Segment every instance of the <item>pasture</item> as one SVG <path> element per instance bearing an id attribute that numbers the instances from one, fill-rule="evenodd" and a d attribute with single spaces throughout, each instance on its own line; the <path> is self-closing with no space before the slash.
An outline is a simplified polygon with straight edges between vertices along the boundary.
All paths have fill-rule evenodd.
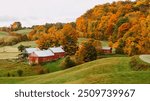
<path id="1" fill-rule="evenodd" d="M 129 63 L 130 61 L 130 57 L 113 57 L 111 58 L 105 58 L 97 60 L 80 65 L 73 67 L 72 68 L 56 72 L 47 74 L 20 78 L 21 77 L 0 77 L 0 83 L 7 83 L 5 84 L 13 83 L 22 84 L 26 83 L 33 84 L 37 83 L 38 84 L 63 84 L 61 83 L 68 84 L 149 84 L 150 82 L 150 71 L 133 71 L 130 67 Z"/>
<path id="2" fill-rule="evenodd" d="M 31 29 L 24 29 L 20 30 L 14 31 L 16 33 L 23 34 L 27 34 L 33 30 Z"/>
<path id="3" fill-rule="evenodd" d="M 6 46 L 0 47 L 0 59 L 16 59 L 17 58 L 19 53 L 20 53 L 18 50 L 18 46 L 22 44 L 22 45 L 27 46 L 36 47 L 37 46 L 35 42 L 33 41 L 24 41 L 26 42 L 21 42 L 15 45 L 11 46 Z"/>
<path id="4" fill-rule="evenodd" d="M 29 65 L 27 61 L 25 62 L 21 62 L 17 60 L 14 59 L 0 59 L 0 77 L 8 77 L 8 73 L 11 77 L 12 76 L 18 77 L 19 75 L 17 73 L 18 70 L 22 70 L 23 72 L 23 73 L 22 77 L 27 76 L 31 76 L 38 75 L 46 73 L 50 73 L 55 72 L 63 69 L 61 68 L 60 64 L 63 59 L 61 59 L 54 61 L 50 62 L 40 65 L 35 65 L 33 66 Z M 9 54 L 8 53 L 6 54 L 11 55 L 13 54 Z M 10 58 L 10 56 L 8 57 Z"/>
<path id="5" fill-rule="evenodd" d="M 8 33 L 3 31 L 0 31 L 0 38 L 2 38 L 8 35 Z"/>

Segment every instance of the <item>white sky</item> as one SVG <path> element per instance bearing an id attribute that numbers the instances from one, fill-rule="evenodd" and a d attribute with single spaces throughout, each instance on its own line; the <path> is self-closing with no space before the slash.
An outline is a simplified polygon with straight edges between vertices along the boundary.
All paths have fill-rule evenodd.
<path id="1" fill-rule="evenodd" d="M 50 23 L 57 22 L 69 22 L 73 21 L 84 13 L 89 9 L 93 8 L 94 6 L 98 4 L 102 4 L 107 2 L 118 1 L 116 0 L 0 0 L 0 26 L 9 26 L 12 22 L 16 21 L 20 21 L 21 22 L 23 26 L 31 26 L 37 24 L 45 24 L 46 22 Z"/>

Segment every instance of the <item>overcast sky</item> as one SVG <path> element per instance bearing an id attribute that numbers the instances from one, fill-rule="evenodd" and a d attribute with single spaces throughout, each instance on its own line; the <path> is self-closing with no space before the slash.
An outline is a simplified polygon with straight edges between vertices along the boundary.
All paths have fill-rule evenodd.
<path id="1" fill-rule="evenodd" d="M 12 22 L 16 21 L 20 21 L 21 22 L 23 26 L 31 26 L 37 24 L 45 24 L 46 22 L 50 23 L 57 22 L 68 22 L 75 21 L 76 18 L 80 16 L 88 10 L 92 8 L 96 5 L 98 4 L 102 4 L 108 2 L 117 1 L 119 0 L 0 0 L 0 26 L 9 26 Z"/>

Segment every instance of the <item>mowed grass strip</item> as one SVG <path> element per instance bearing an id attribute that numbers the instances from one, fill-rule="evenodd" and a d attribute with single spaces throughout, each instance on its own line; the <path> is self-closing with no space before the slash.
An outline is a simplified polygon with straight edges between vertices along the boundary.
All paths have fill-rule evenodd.
<path id="1" fill-rule="evenodd" d="M 129 64 L 130 58 L 128 57 L 115 57 L 111 58 L 107 58 L 101 59 L 83 64 L 69 69 L 56 72 L 48 74 L 40 75 L 38 76 L 22 77 L 22 79 L 18 78 L 19 77 L 9 78 L 1 77 L 0 79 L 0 83 L 27 83 L 34 84 L 38 83 L 39 84 L 52 83 L 56 84 L 54 83 L 148 83 L 150 82 L 150 78 L 148 78 L 149 74 L 149 71 L 144 72 L 132 71 L 131 70 Z M 143 75 L 144 77 L 140 76 Z M 142 79 L 145 78 L 145 80 Z"/>

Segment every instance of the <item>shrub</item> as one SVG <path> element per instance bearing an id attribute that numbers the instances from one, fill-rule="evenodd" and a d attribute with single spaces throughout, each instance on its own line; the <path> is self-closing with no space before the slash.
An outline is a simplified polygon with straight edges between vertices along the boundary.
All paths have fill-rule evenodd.
<path id="1" fill-rule="evenodd" d="M 7 77 L 10 77 L 10 73 L 8 71 Z"/>
<path id="2" fill-rule="evenodd" d="M 62 63 L 63 64 L 61 64 L 64 69 L 65 69 L 75 66 L 76 64 L 72 59 L 71 61 L 70 56 L 67 56 Z"/>
<path id="3" fill-rule="evenodd" d="M 45 68 L 44 71 L 44 73 L 50 73 L 50 70 L 47 68 Z"/>
<path id="4" fill-rule="evenodd" d="M 14 73 L 13 75 L 12 73 L 12 77 L 15 77 Z"/>
<path id="5" fill-rule="evenodd" d="M 18 46 L 18 50 L 21 52 L 23 52 L 24 48 L 25 50 L 25 45 L 24 47 L 22 44 Z"/>
<path id="6" fill-rule="evenodd" d="M 20 76 L 20 78 L 23 74 L 23 70 L 19 70 L 21 69 L 17 70 L 18 76 Z"/>
<path id="7" fill-rule="evenodd" d="M 39 74 L 45 74 L 46 69 L 45 71 L 44 68 L 40 66 L 39 66 L 35 68 L 38 75 Z"/>

